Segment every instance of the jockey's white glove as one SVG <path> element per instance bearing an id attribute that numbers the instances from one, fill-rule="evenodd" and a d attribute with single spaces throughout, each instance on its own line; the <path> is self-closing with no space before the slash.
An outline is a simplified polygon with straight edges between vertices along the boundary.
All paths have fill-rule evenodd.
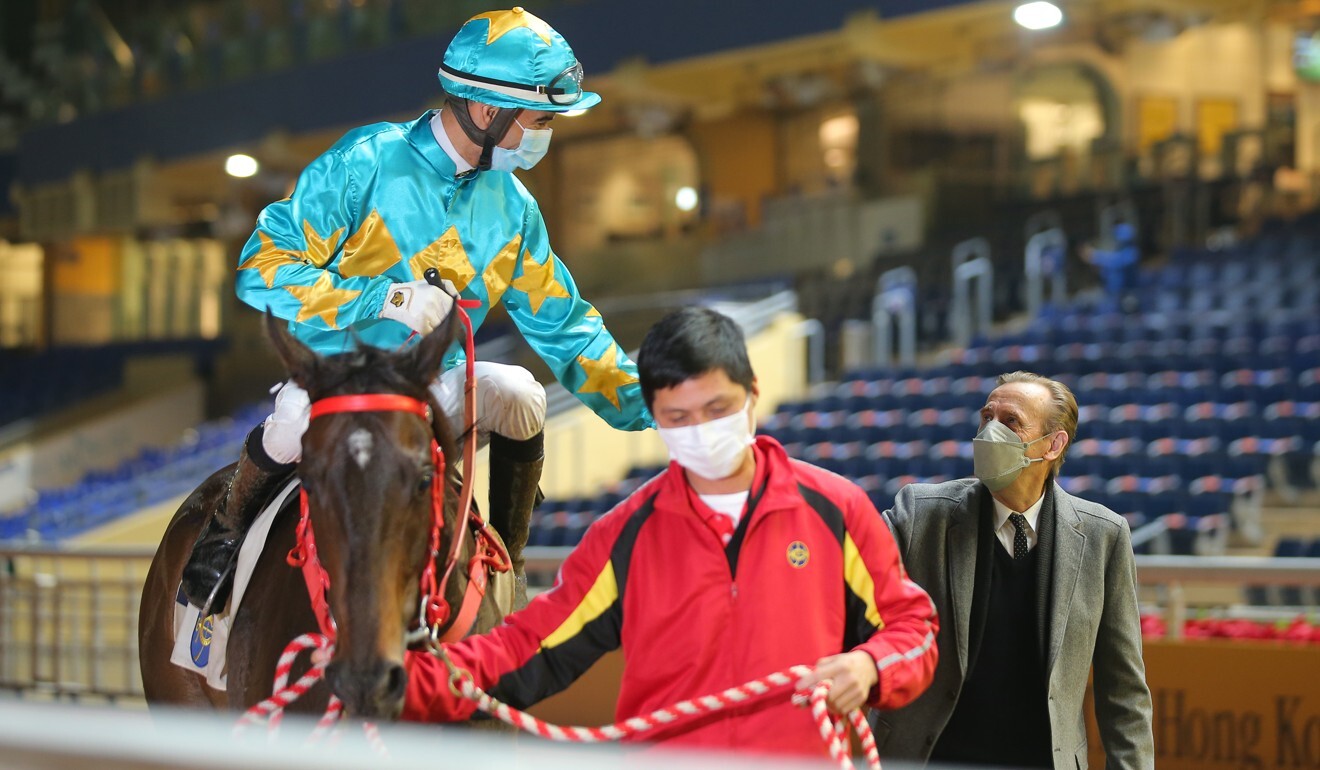
<path id="1" fill-rule="evenodd" d="M 384 303 L 378 316 L 402 323 L 420 334 L 427 334 L 443 322 L 453 308 L 455 291 L 452 283 L 443 280 L 444 288 L 435 287 L 422 279 L 408 282 L 391 284 L 387 290 Z"/>

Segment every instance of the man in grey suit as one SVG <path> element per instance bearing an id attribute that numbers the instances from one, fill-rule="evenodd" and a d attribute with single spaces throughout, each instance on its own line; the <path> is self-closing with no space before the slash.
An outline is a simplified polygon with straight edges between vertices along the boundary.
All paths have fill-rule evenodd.
<path id="1" fill-rule="evenodd" d="M 1054 480 L 1077 428 L 1078 410 L 1074 396 L 1064 384 L 1034 374 L 1018 372 L 1002 375 L 981 411 L 981 428 L 973 443 L 975 479 L 904 486 L 885 518 L 895 536 L 910 576 L 932 596 L 941 619 L 938 668 L 929 690 L 907 707 L 871 717 L 882 757 L 898 759 L 1076 770 L 1088 767 L 1083 702 L 1089 673 L 1094 666 L 1094 701 L 1108 768 L 1153 768 L 1152 704 L 1144 673 L 1132 546 L 1127 521 L 1106 508 L 1068 495 Z"/>

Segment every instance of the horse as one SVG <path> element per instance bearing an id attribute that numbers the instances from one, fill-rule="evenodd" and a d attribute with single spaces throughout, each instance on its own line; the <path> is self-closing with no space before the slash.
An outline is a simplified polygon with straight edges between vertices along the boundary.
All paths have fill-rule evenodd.
<path id="1" fill-rule="evenodd" d="M 432 638 L 462 636 L 459 624 L 471 620 L 466 598 L 477 610 L 472 632 L 493 628 L 504 616 L 491 591 L 476 604 L 468 583 L 481 584 L 487 576 L 476 569 L 452 569 L 454 564 L 500 567 L 493 541 L 479 518 L 459 512 L 460 480 L 453 461 L 443 473 L 444 458 L 458 458 L 455 433 L 428 390 L 455 335 L 456 312 L 409 350 L 391 352 L 360 344 L 355 352 L 319 357 L 267 313 L 266 331 L 291 378 L 309 392 L 313 416 L 303 439 L 303 458 L 296 470 L 306 515 L 329 583 L 326 599 L 335 629 L 334 650 L 323 679 L 289 709 L 320 713 L 333 691 L 348 714 L 365 719 L 396 719 L 402 709 L 407 677 L 403 664 L 405 648 L 433 623 Z M 223 501 L 233 465 L 215 472 L 185 499 L 166 529 L 147 576 L 139 609 L 139 657 L 145 695 L 149 705 L 244 710 L 270 696 L 277 661 L 287 643 L 326 624 L 314 611 L 305 577 L 286 563 L 285 554 L 304 546 L 292 494 L 275 521 L 229 632 L 226 691 L 209 688 L 203 676 L 171 663 L 176 595 L 184 562 L 203 523 Z M 420 576 L 449 574 L 428 607 Z M 311 668 L 305 658 L 291 672 L 295 679 Z M 318 406 L 349 403 L 319 414 Z"/>

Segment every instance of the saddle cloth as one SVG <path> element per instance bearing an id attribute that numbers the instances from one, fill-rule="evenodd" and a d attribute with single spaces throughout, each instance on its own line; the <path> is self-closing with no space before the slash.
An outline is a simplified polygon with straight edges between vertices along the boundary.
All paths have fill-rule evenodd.
<path id="1" fill-rule="evenodd" d="M 220 690 L 226 689 L 227 675 L 226 646 L 232 619 L 236 613 L 263 549 L 273 521 L 288 500 L 299 488 L 295 476 L 260 513 L 244 538 L 239 551 L 230 599 L 223 611 L 199 618 L 200 608 L 188 603 L 181 590 L 177 594 L 174 614 L 175 630 L 175 642 L 171 655 L 171 662 L 192 672 L 205 675 L 208 686 Z"/>

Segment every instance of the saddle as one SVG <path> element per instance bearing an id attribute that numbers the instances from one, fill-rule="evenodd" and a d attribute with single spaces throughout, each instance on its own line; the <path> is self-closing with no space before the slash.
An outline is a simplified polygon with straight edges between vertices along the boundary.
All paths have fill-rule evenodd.
<path id="1" fill-rule="evenodd" d="M 176 594 L 174 621 L 175 641 L 170 658 L 171 662 L 187 670 L 205 677 L 208 686 L 218 690 L 227 689 L 227 666 L 226 647 L 232 624 L 274 523 L 281 516 L 298 516 L 300 484 L 296 476 L 290 475 L 274 496 L 262 509 L 247 532 L 240 547 L 234 568 L 233 586 L 227 606 L 202 618 L 200 609 L 188 603 L 181 589 Z M 501 617 L 513 611 L 515 599 L 515 579 L 512 571 L 490 573 L 487 594 L 493 597 Z M 498 533 L 492 528 L 488 531 L 504 545 Z"/>
<path id="2" fill-rule="evenodd" d="M 189 604 L 181 589 L 177 592 L 174 615 L 175 641 L 170 660 L 174 664 L 205 677 L 209 687 L 225 690 L 227 677 L 226 645 L 232 623 L 274 522 L 285 510 L 296 516 L 299 485 L 297 478 L 291 475 L 278 492 L 262 509 L 245 535 L 234 566 L 233 585 L 227 606 L 221 611 L 201 617 L 199 608 Z"/>

